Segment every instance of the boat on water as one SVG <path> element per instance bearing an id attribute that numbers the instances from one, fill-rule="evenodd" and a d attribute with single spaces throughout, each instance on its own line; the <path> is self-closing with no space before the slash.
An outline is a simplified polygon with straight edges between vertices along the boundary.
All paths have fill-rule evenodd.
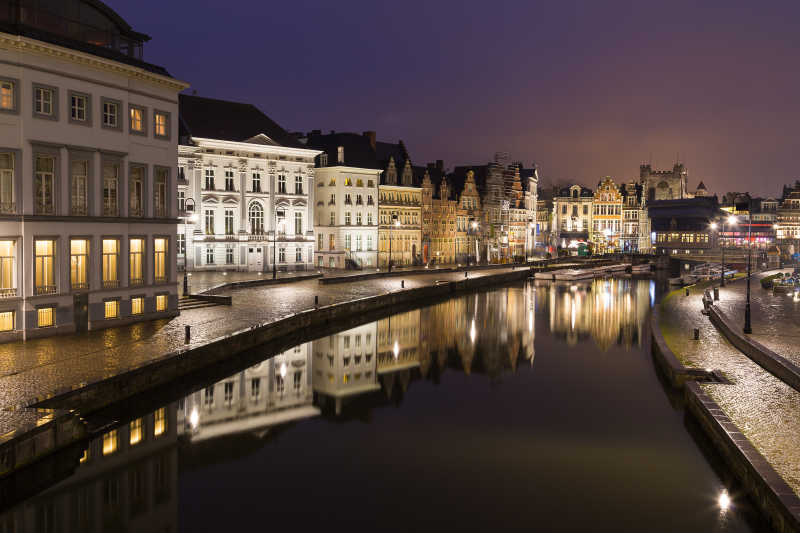
<path id="1" fill-rule="evenodd" d="M 588 279 L 592 279 L 595 277 L 595 273 L 593 269 L 566 269 L 562 270 L 554 271 L 554 279 L 557 281 L 574 281 Z"/>
<path id="2" fill-rule="evenodd" d="M 535 280 L 545 280 L 552 281 L 556 278 L 554 278 L 554 272 L 556 271 L 548 271 L 544 272 L 536 272 L 534 276 Z"/>
<path id="3" fill-rule="evenodd" d="M 634 273 L 647 273 L 651 272 L 651 266 L 648 262 L 644 264 L 634 265 L 631 266 L 631 272 Z"/>

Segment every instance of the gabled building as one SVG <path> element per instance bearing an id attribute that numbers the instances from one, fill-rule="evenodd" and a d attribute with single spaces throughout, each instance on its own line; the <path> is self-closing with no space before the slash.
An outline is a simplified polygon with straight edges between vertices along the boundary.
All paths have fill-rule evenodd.
<path id="1" fill-rule="evenodd" d="M 651 231 L 654 237 L 654 253 L 671 255 L 678 254 L 706 255 L 716 247 L 717 233 L 712 230 L 711 224 L 729 215 L 721 210 L 716 197 L 701 197 L 689 199 L 652 201 L 647 206 L 651 227 Z"/>
<path id="2" fill-rule="evenodd" d="M 172 77 L 164 68 L 144 61 L 143 46 L 151 37 L 133 30 L 117 13 L 98 0 L 62 0 L 58 2 L 4 1 L 0 31 L 0 215 L 0 341 L 95 329 L 178 314 L 175 260 L 177 212 L 175 155 L 178 135 L 177 95 L 189 85 Z"/>
<path id="3" fill-rule="evenodd" d="M 314 259 L 314 159 L 322 151 L 309 149 L 253 105 L 195 96 L 180 95 L 180 145 L 178 149 L 178 204 L 183 220 L 178 230 L 178 265 L 187 270 L 290 271 L 311 269 Z"/>
<path id="4" fill-rule="evenodd" d="M 799 253 L 800 249 L 800 234 L 800 179 L 794 185 L 784 186 L 779 206 L 777 210 L 777 238 L 783 252 L 789 254 Z"/>
<path id="5" fill-rule="evenodd" d="M 414 265 L 422 263 L 421 244 L 422 210 L 422 189 L 418 179 L 414 175 L 410 157 L 402 141 L 395 144 L 375 141 L 375 150 L 379 165 L 383 171 L 379 188 L 379 252 L 378 259 L 380 267 L 387 267 L 391 261 L 392 265 Z"/>
<path id="6" fill-rule="evenodd" d="M 591 189 L 576 184 L 562 189 L 553 200 L 553 209 L 552 232 L 557 247 L 564 248 L 576 248 L 579 243 L 587 243 L 591 240 L 592 220 L 592 206 L 594 195 Z"/>
<path id="7" fill-rule="evenodd" d="M 631 180 L 620 188 L 623 196 L 622 213 L 622 226 L 621 245 L 623 251 L 645 253 L 649 252 L 651 248 L 650 224 L 642 185 Z"/>
<path id="8" fill-rule="evenodd" d="M 599 182 L 594 194 L 592 205 L 592 224 L 591 239 L 595 244 L 595 250 L 601 253 L 606 252 L 612 252 L 622 248 L 623 195 L 611 177 L 607 177 Z"/>

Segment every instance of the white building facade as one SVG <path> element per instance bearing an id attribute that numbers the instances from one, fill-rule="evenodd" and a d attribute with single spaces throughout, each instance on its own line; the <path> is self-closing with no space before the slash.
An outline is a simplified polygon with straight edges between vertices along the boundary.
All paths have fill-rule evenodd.
<path id="1" fill-rule="evenodd" d="M 149 37 L 133 31 L 118 15 L 101 3 L 88 0 L 65 0 L 65 12 L 92 13 L 91 20 L 36 27 L 36 20 L 61 20 L 57 14 L 26 18 L 27 1 L 10 5 L 8 15 L 16 24 L 16 34 L 0 32 L 0 238 L 0 340 L 19 339 L 98 328 L 178 314 L 175 260 L 177 219 L 175 153 L 178 138 L 177 93 L 188 86 L 141 59 L 142 45 Z M 108 42 L 84 41 L 85 26 L 101 24 Z"/>
<path id="2" fill-rule="evenodd" d="M 186 270 L 227 270 L 261 272 L 275 271 L 299 271 L 311 269 L 314 263 L 314 158 L 319 151 L 284 144 L 291 144 L 287 133 L 282 143 L 274 138 L 275 133 L 267 131 L 269 124 L 264 123 L 264 131 L 260 131 L 259 117 L 267 118 L 253 106 L 182 95 L 181 100 L 182 123 L 189 129 L 182 134 L 178 154 L 178 201 L 183 223 L 178 228 L 178 266 Z M 255 124 L 245 124 L 247 138 L 240 140 L 209 138 L 191 135 L 195 120 L 205 120 L 195 111 L 207 108 L 220 110 L 225 120 L 237 120 L 237 113 L 256 115 Z M 219 124 L 219 131 L 232 131 Z"/>

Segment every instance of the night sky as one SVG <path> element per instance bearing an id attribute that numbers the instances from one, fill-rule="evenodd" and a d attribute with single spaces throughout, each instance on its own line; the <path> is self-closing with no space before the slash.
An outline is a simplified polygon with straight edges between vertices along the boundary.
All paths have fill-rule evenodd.
<path id="1" fill-rule="evenodd" d="M 713 192 L 746 191 L 769 196 L 780 195 L 780 184 L 797 179 L 800 93 L 798 2 L 596 1 L 369 1 L 141 0 L 107 0 L 135 29 L 153 36 L 145 48 L 145 60 L 165 66 L 173 75 L 189 82 L 199 95 L 254 103 L 288 130 L 377 131 L 379 141 L 404 140 L 416 165 L 443 158 L 446 166 L 486 163 L 496 151 L 508 151 L 514 160 L 538 164 L 543 177 L 552 182 L 576 181 L 593 186 L 605 174 L 620 181 L 638 177 L 638 164 L 650 161 L 657 167 L 671 168 L 677 157 L 688 167 L 690 191 L 701 178 Z"/>

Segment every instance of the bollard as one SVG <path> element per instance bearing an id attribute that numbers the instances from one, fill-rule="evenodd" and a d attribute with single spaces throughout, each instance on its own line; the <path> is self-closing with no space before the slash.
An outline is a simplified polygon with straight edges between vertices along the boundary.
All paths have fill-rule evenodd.
<path id="1" fill-rule="evenodd" d="M 401 280 L 401 288 L 404 288 L 404 280 Z"/>
<path id="2" fill-rule="evenodd" d="M 715 301 L 719 300 L 719 289 L 718 287 L 714 287 L 713 292 L 714 290 L 714 299 Z"/>
<path id="3" fill-rule="evenodd" d="M 319 304 L 318 295 L 315 295 L 314 300 L 314 305 L 315 309 L 318 308 Z"/>
<path id="4" fill-rule="evenodd" d="M 464 277 L 466 278 L 468 277 L 468 273 L 466 270 L 464 273 Z"/>
<path id="5" fill-rule="evenodd" d="M 190 342 L 191 334 L 191 326 L 189 325 L 185 325 L 185 343 L 189 344 L 188 343 Z"/>
<path id="6" fill-rule="evenodd" d="M 694 340 L 699 340 L 699 328 L 694 328 L 693 332 L 693 336 Z"/>
<path id="7" fill-rule="evenodd" d="M 685 295 L 688 296 L 690 295 L 690 291 L 688 287 L 685 290 Z"/>

